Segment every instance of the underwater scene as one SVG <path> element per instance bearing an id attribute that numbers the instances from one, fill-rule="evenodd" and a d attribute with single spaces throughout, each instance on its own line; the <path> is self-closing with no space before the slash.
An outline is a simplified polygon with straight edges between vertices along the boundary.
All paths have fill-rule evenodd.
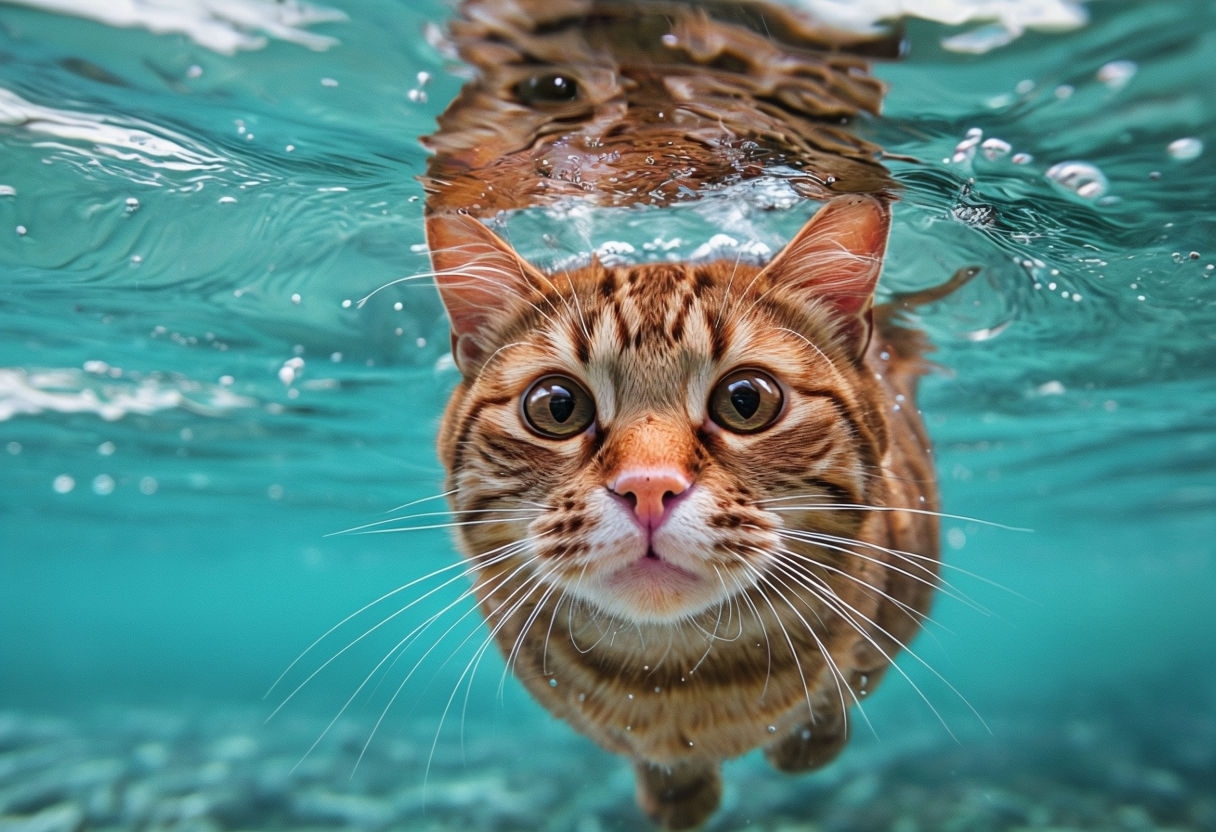
<path id="1" fill-rule="evenodd" d="M 479 615 L 453 539 L 435 436 L 458 377 L 424 236 L 423 141 L 469 76 L 447 39 L 454 6 L 436 0 L 291 2 L 267 0 L 0 0 L 0 832 L 100 830 L 646 830 L 629 765 L 547 714 L 512 675 Z M 1048 830 L 1216 830 L 1216 86 L 1216 6 L 1208 0 L 1160 2 L 822 2 L 800 6 L 833 26 L 900 32 L 900 50 L 870 64 L 887 87 L 880 116 L 858 118 L 851 129 L 878 148 L 899 189 L 878 299 L 937 286 L 962 269 L 976 276 L 911 318 L 936 347 L 918 399 L 934 448 L 942 500 L 942 582 L 927 623 L 880 687 L 854 705 L 850 745 L 826 768 L 796 777 L 772 771 L 758 751 L 726 762 L 722 805 L 704 829 L 797 832 Z M 764 178 L 662 210 L 535 208 L 512 217 L 510 230 L 552 268 L 587 254 L 644 260 L 771 256 L 808 216 L 782 184 Z"/>

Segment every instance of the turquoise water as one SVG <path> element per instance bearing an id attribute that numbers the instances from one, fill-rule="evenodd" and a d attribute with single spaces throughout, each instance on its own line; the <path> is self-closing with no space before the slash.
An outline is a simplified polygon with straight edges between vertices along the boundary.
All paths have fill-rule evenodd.
<path id="1" fill-rule="evenodd" d="M 338 536 L 442 490 L 432 437 L 454 375 L 442 361 L 447 326 L 431 287 L 406 283 L 358 301 L 393 279 L 423 271 L 419 141 L 461 82 L 424 34 L 447 14 L 441 3 L 348 2 L 327 21 L 194 29 L 263 39 L 242 47 L 0 4 L 0 824 L 38 815 L 72 828 L 640 829 L 626 766 L 550 721 L 504 675 L 454 582 L 374 632 L 309 680 L 311 672 L 405 601 L 397 597 L 345 624 L 263 695 L 310 642 L 385 592 L 455 562 L 445 531 Z M 769 774 L 755 757 L 728 766 L 727 802 L 711 829 L 1216 829 L 1216 658 L 1212 635 L 1216 574 L 1216 92 L 1210 81 L 1216 14 L 1210 2 L 1092 4 L 1086 25 L 1066 31 L 1034 31 L 983 55 L 944 50 L 942 40 L 963 30 L 911 20 L 908 59 L 875 70 L 891 84 L 885 119 L 864 129 L 902 160 L 891 165 L 903 186 L 883 284 L 891 290 L 931 285 L 964 265 L 983 268 L 966 290 L 923 312 L 943 370 L 927 381 L 921 402 L 936 441 L 946 510 L 943 543 L 955 592 L 940 599 L 931 626 L 867 706 L 851 748 L 831 770 L 797 780 Z M 367 674 L 413 627 L 456 601 L 426 641 Z M 441 584 L 450 571 L 402 593 L 411 598 Z M 269 16 L 296 6 L 251 4 Z"/>

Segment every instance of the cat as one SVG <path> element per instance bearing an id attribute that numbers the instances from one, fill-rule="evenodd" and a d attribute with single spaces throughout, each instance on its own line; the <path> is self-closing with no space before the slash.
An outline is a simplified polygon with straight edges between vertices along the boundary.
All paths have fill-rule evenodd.
<path id="1" fill-rule="evenodd" d="M 898 305 L 873 302 L 891 224 L 892 184 L 873 147 L 848 135 L 840 119 L 876 109 L 882 88 L 862 71 L 865 65 L 791 11 L 759 4 L 469 0 L 452 28 L 456 53 L 479 69 L 429 137 L 427 235 L 436 283 L 450 321 L 458 382 L 442 420 L 437 441 L 461 548 L 482 614 L 510 669 L 543 707 L 635 767 L 637 804 L 661 828 L 688 829 L 704 824 L 721 801 L 721 762 L 760 747 L 776 769 L 794 773 L 825 765 L 849 738 L 849 708 L 872 690 L 925 619 L 938 579 L 938 499 L 929 442 L 914 402 L 926 344 L 916 331 L 897 325 Z M 486 223 L 506 212 L 573 199 L 616 209 L 668 204 L 682 198 L 666 186 L 673 164 L 695 169 L 696 192 L 777 173 L 823 205 L 767 265 L 738 258 L 688 262 L 588 263 L 546 271 L 527 261 Z M 562 153 L 582 167 L 558 171 Z M 676 162 L 642 163 L 665 152 Z"/>

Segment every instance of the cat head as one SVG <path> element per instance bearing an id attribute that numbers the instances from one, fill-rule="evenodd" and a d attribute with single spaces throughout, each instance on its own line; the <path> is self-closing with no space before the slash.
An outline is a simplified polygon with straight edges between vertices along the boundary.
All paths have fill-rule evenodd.
<path id="1" fill-rule="evenodd" d="M 462 377 L 440 431 L 440 454 L 449 472 L 453 506 L 461 512 L 460 541 L 465 554 L 489 571 L 507 569 L 537 590 L 552 590 L 631 621 L 670 622 L 692 617 L 765 580 L 779 553 L 806 549 L 809 533 L 840 536 L 856 529 L 859 513 L 843 507 L 867 504 L 886 443 L 875 400 L 877 385 L 864 360 L 872 326 L 871 305 L 889 227 L 888 207 L 872 197 L 841 197 L 825 205 L 780 253 L 764 268 L 733 262 L 607 266 L 595 262 L 575 271 L 546 274 L 526 262 L 476 219 L 458 215 L 432 215 L 426 224 L 436 279 L 452 324 L 452 351 Z"/>

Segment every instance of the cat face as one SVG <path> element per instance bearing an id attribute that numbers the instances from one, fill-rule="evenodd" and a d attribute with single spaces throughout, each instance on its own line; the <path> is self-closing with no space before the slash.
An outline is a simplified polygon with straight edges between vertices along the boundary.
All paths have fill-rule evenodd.
<path id="1" fill-rule="evenodd" d="M 864 365 L 871 297 L 887 233 L 887 209 L 873 198 L 843 198 L 828 204 L 779 256 L 764 269 L 734 263 L 591 266 L 569 273 L 545 275 L 522 261 L 483 225 L 463 216 L 437 216 L 427 222 L 438 282 L 453 324 L 453 353 L 464 378 L 451 404 L 439 442 L 457 509 L 467 513 L 459 535 L 466 556 L 490 562 L 529 593 L 580 600 L 599 612 L 631 622 L 668 623 L 693 618 L 760 584 L 791 555 L 810 548 L 802 530 L 837 539 L 855 533 L 859 512 L 831 508 L 867 504 L 886 439 L 869 410 L 873 378 Z"/>

